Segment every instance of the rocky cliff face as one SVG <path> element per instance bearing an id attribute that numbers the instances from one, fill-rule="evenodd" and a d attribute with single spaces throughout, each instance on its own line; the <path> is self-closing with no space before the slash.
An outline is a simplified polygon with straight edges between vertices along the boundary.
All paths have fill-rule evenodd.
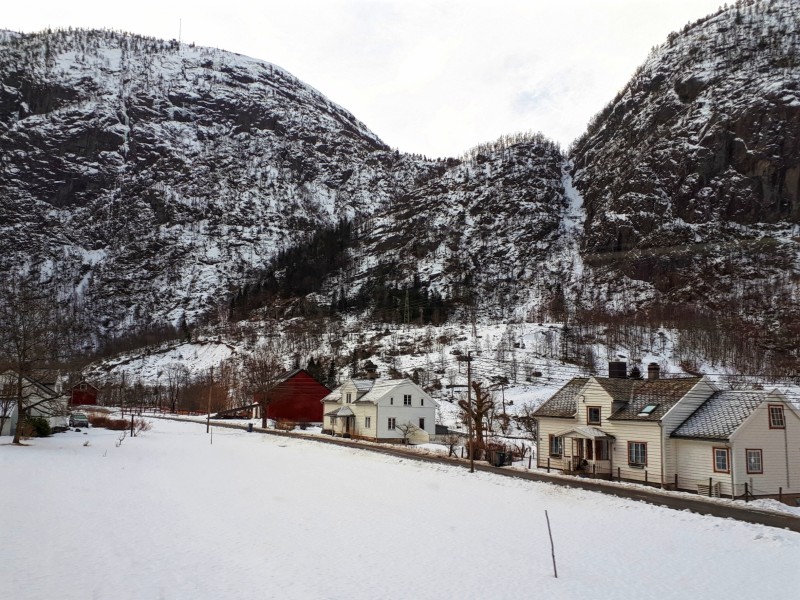
<path id="1" fill-rule="evenodd" d="M 687 27 L 656 48 L 625 88 L 593 121 L 565 158 L 556 146 L 539 135 L 515 136 L 474 149 L 463 158 L 433 161 L 392 151 L 352 115 L 275 65 L 225 52 L 111 32 L 77 31 L 0 35 L 0 264 L 5 269 L 24 264 L 36 266 L 65 289 L 106 332 L 131 330 L 153 322 L 191 320 L 227 304 L 228 293 L 259 277 L 281 279 L 269 266 L 275 254 L 346 218 L 354 235 L 337 246 L 346 258 L 315 288 L 320 305 L 343 296 L 376 299 L 410 289 L 458 300 L 459 319 L 477 311 L 493 319 L 578 319 L 583 314 L 631 313 L 648 306 L 700 307 L 767 333 L 762 346 L 796 358 L 800 318 L 800 5 L 790 0 L 746 1 Z"/>
<path id="2" fill-rule="evenodd" d="M 596 117 L 572 150 L 575 184 L 584 197 L 587 215 L 583 245 L 585 258 L 609 278 L 626 277 L 651 284 L 664 300 L 689 301 L 719 306 L 733 295 L 742 298 L 757 292 L 753 286 L 774 285 L 776 279 L 797 282 L 800 214 L 800 35 L 798 3 L 788 0 L 745 2 L 690 25 L 654 50 L 619 96 Z"/>
<path id="3" fill-rule="evenodd" d="M 0 197 L 3 267 L 26 262 L 45 266 L 55 279 L 66 282 L 98 312 L 107 328 L 124 328 L 155 319 L 178 320 L 182 314 L 196 317 L 277 252 L 323 223 L 374 212 L 408 189 L 431 169 L 432 163 L 394 153 L 352 115 L 275 65 L 229 53 L 111 32 L 62 31 L 28 35 L 4 33 L 0 36 Z"/>

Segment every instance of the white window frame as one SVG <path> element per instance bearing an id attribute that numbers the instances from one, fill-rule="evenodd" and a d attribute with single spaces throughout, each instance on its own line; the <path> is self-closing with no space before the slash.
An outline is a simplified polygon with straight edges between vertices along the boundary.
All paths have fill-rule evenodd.
<path id="1" fill-rule="evenodd" d="M 348 404 L 352 402 L 352 394 L 351 392 L 347 392 L 346 395 L 346 403 L 348 403 Z"/>
<path id="2" fill-rule="evenodd" d="M 423 430 L 425 429 L 425 418 L 423 417 L 419 417 L 419 428 Z"/>
<path id="3" fill-rule="evenodd" d="M 389 417 L 387 423 L 387 429 L 391 431 L 395 430 L 396 428 L 396 418 L 394 417 Z"/>
<path id="4" fill-rule="evenodd" d="M 370 416 L 366 416 L 365 419 L 365 429 L 370 429 L 371 427 L 371 418 Z"/>
<path id="5" fill-rule="evenodd" d="M 412 406 L 412 396 L 409 394 L 404 394 L 403 397 L 403 402 L 404 406 Z"/>

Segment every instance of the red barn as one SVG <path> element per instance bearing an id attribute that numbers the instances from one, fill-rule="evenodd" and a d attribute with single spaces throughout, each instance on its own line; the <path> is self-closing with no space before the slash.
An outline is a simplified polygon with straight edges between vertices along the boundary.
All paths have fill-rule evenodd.
<path id="1" fill-rule="evenodd" d="M 98 389 L 84 380 L 83 379 L 71 388 L 71 393 L 69 405 L 71 406 L 84 405 L 98 405 Z"/>
<path id="2" fill-rule="evenodd" d="M 323 419 L 323 406 L 320 400 L 330 393 L 329 389 L 303 369 L 296 369 L 281 376 L 279 381 L 270 392 L 270 403 L 267 410 L 267 419 L 292 421 L 298 423 L 321 423 Z M 256 407 L 254 418 L 260 418 L 260 407 Z M 254 399 L 256 403 L 261 399 L 258 393 Z"/>

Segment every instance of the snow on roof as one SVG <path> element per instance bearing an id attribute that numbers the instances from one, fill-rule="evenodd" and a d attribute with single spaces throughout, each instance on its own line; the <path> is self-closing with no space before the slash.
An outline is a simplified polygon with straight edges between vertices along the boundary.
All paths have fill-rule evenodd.
<path id="1" fill-rule="evenodd" d="M 367 379 L 366 380 L 362 379 L 354 379 L 350 380 L 359 392 L 369 392 L 373 387 L 375 380 Z"/>
<path id="2" fill-rule="evenodd" d="M 598 428 L 589 426 L 575 426 L 554 435 L 561 437 L 565 436 L 570 437 L 577 437 L 587 439 L 600 439 L 609 438 L 614 439 L 614 436 L 607 433 Z"/>
<path id="3" fill-rule="evenodd" d="M 358 402 L 376 402 L 387 393 L 402 384 L 411 383 L 409 379 L 405 378 L 403 379 L 371 380 L 374 384 L 369 392 L 358 400 Z"/>
<path id="4" fill-rule="evenodd" d="M 588 378 L 573 378 L 558 391 L 538 409 L 534 413 L 534 417 L 551 417 L 572 418 L 576 410 L 576 398 L 579 392 L 589 380 Z"/>
<path id="5" fill-rule="evenodd" d="M 324 414 L 326 416 L 341 417 L 354 416 L 354 413 L 350 407 L 345 405 L 339 408 Z"/>
<path id="6" fill-rule="evenodd" d="M 748 417 L 764 402 L 768 399 L 770 392 L 761 390 L 755 390 L 735 391 L 729 390 L 715 393 L 693 413 L 672 433 L 671 437 L 727 440 L 744 421 Z"/>
<path id="7" fill-rule="evenodd" d="M 327 395 L 321 399 L 321 402 L 336 402 L 340 401 L 342 396 L 341 391 L 341 385 Z"/>

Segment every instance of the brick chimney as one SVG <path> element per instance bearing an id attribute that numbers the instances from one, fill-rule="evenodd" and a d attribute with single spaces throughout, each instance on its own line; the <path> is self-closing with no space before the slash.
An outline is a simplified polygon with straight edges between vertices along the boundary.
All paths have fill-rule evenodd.
<path id="1" fill-rule="evenodd" d="M 648 380 L 656 380 L 660 378 L 660 367 L 656 362 L 652 362 L 648 364 Z"/>

